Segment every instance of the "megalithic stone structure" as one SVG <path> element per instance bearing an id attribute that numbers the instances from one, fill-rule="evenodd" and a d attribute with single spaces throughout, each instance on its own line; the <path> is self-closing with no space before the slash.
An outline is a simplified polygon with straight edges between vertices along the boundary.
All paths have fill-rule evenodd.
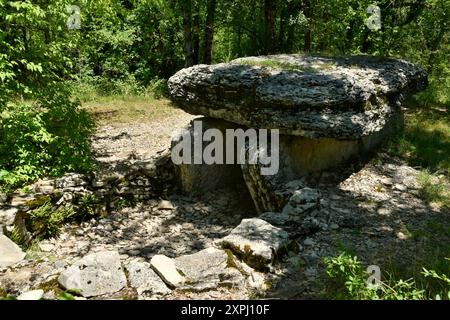
<path id="1" fill-rule="evenodd" d="M 261 129 L 278 129 L 281 134 L 279 144 L 280 170 L 273 176 L 262 176 L 255 165 L 243 164 L 240 169 L 259 212 L 278 211 L 285 205 L 287 200 L 283 185 L 313 172 L 324 170 L 344 163 L 353 157 L 366 153 L 374 148 L 388 135 L 403 126 L 401 107 L 406 97 L 426 88 L 428 83 L 427 73 L 421 68 L 404 60 L 364 56 L 340 57 L 329 57 L 298 55 L 274 55 L 268 56 L 242 58 L 226 63 L 211 65 L 199 65 L 182 70 L 169 79 L 170 96 L 176 106 L 191 114 L 205 116 L 205 128 L 215 124 L 218 129 L 223 131 L 230 122 L 235 127 Z M 232 184 L 232 178 L 237 176 L 237 167 L 211 166 L 192 166 L 191 175 L 189 165 L 182 165 L 180 183 L 185 191 L 203 192 L 210 189 Z M 200 174 L 203 167 L 207 174 Z"/>

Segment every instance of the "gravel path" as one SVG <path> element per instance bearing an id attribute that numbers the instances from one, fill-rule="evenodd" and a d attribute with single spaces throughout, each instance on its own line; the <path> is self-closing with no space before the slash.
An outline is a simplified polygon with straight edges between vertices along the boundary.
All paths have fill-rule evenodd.
<path id="1" fill-rule="evenodd" d="M 167 149 L 170 145 L 171 137 L 174 131 L 187 125 L 187 124 L 196 117 L 179 110 L 174 109 L 173 114 L 163 120 L 159 119 L 146 122 L 139 122 L 127 124 L 115 124 L 103 126 L 98 129 L 92 140 L 96 159 L 102 166 L 108 170 L 114 170 L 117 166 L 126 162 L 131 162 L 138 160 L 149 159 L 159 151 Z"/>

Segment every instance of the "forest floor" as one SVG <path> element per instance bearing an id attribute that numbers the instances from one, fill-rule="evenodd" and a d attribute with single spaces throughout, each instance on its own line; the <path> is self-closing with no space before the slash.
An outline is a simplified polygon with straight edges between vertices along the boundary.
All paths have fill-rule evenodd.
<path id="1" fill-rule="evenodd" d="M 297 248 L 287 253 L 265 279 L 269 290 L 264 293 L 247 288 L 219 289 L 199 293 L 174 291 L 165 297 L 144 296 L 138 298 L 188 299 L 246 299 L 250 298 L 303 299 L 326 297 L 329 289 L 323 258 L 336 256 L 343 251 L 358 256 L 365 266 L 378 265 L 384 274 L 405 279 L 418 276 L 423 267 L 439 268 L 450 254 L 450 209 L 438 201 L 428 201 L 424 196 L 423 174 L 403 159 L 384 149 L 368 161 L 337 168 L 308 178 L 306 184 L 322 192 L 320 207 L 312 218 L 322 222 L 322 227 L 309 234 L 296 237 Z M 211 246 L 238 225 L 242 219 L 256 215 L 246 190 L 236 189 L 207 193 L 200 200 L 176 194 L 168 199 L 172 206 L 161 207 L 159 198 L 145 202 L 133 208 L 124 208 L 107 217 L 82 223 L 81 228 L 68 225 L 58 238 L 44 241 L 28 252 L 28 261 L 21 266 L 0 275 L 0 282 L 12 284 L 19 292 L 39 287 L 67 265 L 91 251 L 118 250 L 124 264 L 147 261 L 155 254 L 164 254 L 171 257 L 194 253 Z M 121 165 L 148 158 L 169 146 L 173 131 L 187 124 L 194 117 L 174 108 L 164 99 L 155 103 L 137 99 L 128 99 L 106 100 L 85 105 L 97 117 L 99 126 L 93 140 L 97 161 L 107 170 L 118 170 Z M 120 291 L 114 298 L 122 298 L 130 294 Z M 432 176 L 434 184 L 442 184 L 439 177 Z"/>

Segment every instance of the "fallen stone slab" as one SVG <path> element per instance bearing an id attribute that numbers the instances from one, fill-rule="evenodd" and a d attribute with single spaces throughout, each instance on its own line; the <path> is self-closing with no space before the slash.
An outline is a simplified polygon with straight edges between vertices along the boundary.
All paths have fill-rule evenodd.
<path id="1" fill-rule="evenodd" d="M 280 252 L 289 242 L 289 237 L 288 233 L 280 228 L 276 227 L 261 219 L 256 218 L 242 220 L 241 224 L 231 231 L 229 235 L 219 241 L 224 248 L 229 249 L 250 266 L 258 270 L 264 270 L 275 260 Z"/>
<path id="2" fill-rule="evenodd" d="M 176 267 L 175 260 L 168 257 L 164 255 L 155 255 L 150 262 L 151 266 L 153 269 L 170 288 L 176 288 L 183 284 L 185 280 L 184 276 L 178 271 Z"/>
<path id="3" fill-rule="evenodd" d="M 59 276 L 58 281 L 66 290 L 78 290 L 83 297 L 93 297 L 107 294 L 111 294 L 119 291 L 126 286 L 127 280 L 121 265 L 120 256 L 118 252 L 114 251 L 104 251 L 87 255 L 68 268 Z"/>
<path id="4" fill-rule="evenodd" d="M 211 247 L 190 255 L 181 256 L 175 259 L 176 268 L 183 273 L 186 279 L 185 284 L 180 288 L 182 289 L 194 291 L 203 291 L 215 289 L 219 287 L 233 287 L 238 285 L 244 283 L 245 279 L 244 275 L 239 271 L 233 256 L 230 256 L 223 250 Z"/>
<path id="5" fill-rule="evenodd" d="M 13 265 L 23 260 L 26 255 L 19 246 L 3 234 L 0 234 L 0 268 L 5 268 Z"/>
<path id="6" fill-rule="evenodd" d="M 151 267 L 150 263 L 143 262 L 141 263 L 134 263 L 127 266 L 126 269 L 128 273 L 128 277 L 129 283 L 131 287 L 135 288 L 139 295 L 146 293 L 156 294 L 163 295 L 171 293 L 171 291 L 160 277 L 156 273 Z"/>

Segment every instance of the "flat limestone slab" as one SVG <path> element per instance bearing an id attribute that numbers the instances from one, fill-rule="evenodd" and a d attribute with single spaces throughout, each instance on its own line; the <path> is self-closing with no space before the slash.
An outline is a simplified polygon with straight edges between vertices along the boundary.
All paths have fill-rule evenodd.
<path id="1" fill-rule="evenodd" d="M 127 266 L 126 268 L 128 272 L 128 278 L 130 286 L 136 289 L 139 295 L 145 292 L 149 292 L 153 294 L 158 294 L 162 295 L 169 294 L 171 291 L 162 280 L 151 267 L 150 263 L 143 262 L 133 263 Z"/>
<path id="2" fill-rule="evenodd" d="M 26 255 L 19 246 L 7 237 L 1 234 L 0 235 L 0 268 L 5 268 L 13 265 L 19 262 L 24 259 Z"/>
<path id="3" fill-rule="evenodd" d="M 176 288 L 182 285 L 185 281 L 184 276 L 180 274 L 176 267 L 175 260 L 168 257 L 164 255 L 154 255 L 150 262 L 151 266 L 153 269 L 170 288 Z"/>
<path id="4" fill-rule="evenodd" d="M 84 297 L 91 297 L 118 292 L 127 285 L 127 280 L 124 272 L 121 266 L 120 256 L 118 252 L 114 251 L 105 251 L 101 252 L 89 254 L 76 262 L 68 268 L 59 276 L 58 281 L 66 290 L 80 290 L 80 294 Z"/>
<path id="5" fill-rule="evenodd" d="M 244 277 L 237 269 L 233 267 L 233 262 L 229 260 L 235 258 L 232 256 L 228 256 L 226 251 L 211 247 L 193 254 L 181 256 L 175 259 L 176 267 L 186 276 L 186 282 L 183 287 L 185 289 L 195 291 L 202 291 L 215 289 L 220 286 L 226 286 L 231 287 L 244 281 Z"/>
<path id="6" fill-rule="evenodd" d="M 337 58 L 297 55 L 276 55 L 270 56 L 242 58 L 231 62 L 209 66 L 199 65 L 179 71 L 169 81 L 169 88 L 172 99 L 177 106 L 189 113 L 221 119 L 252 128 L 280 129 L 280 134 L 295 135 L 314 139 L 321 138 L 357 139 L 380 131 L 385 125 L 391 115 L 398 112 L 401 104 L 405 97 L 427 87 L 427 74 L 423 69 L 403 60 L 363 56 L 356 56 L 345 58 Z"/>

